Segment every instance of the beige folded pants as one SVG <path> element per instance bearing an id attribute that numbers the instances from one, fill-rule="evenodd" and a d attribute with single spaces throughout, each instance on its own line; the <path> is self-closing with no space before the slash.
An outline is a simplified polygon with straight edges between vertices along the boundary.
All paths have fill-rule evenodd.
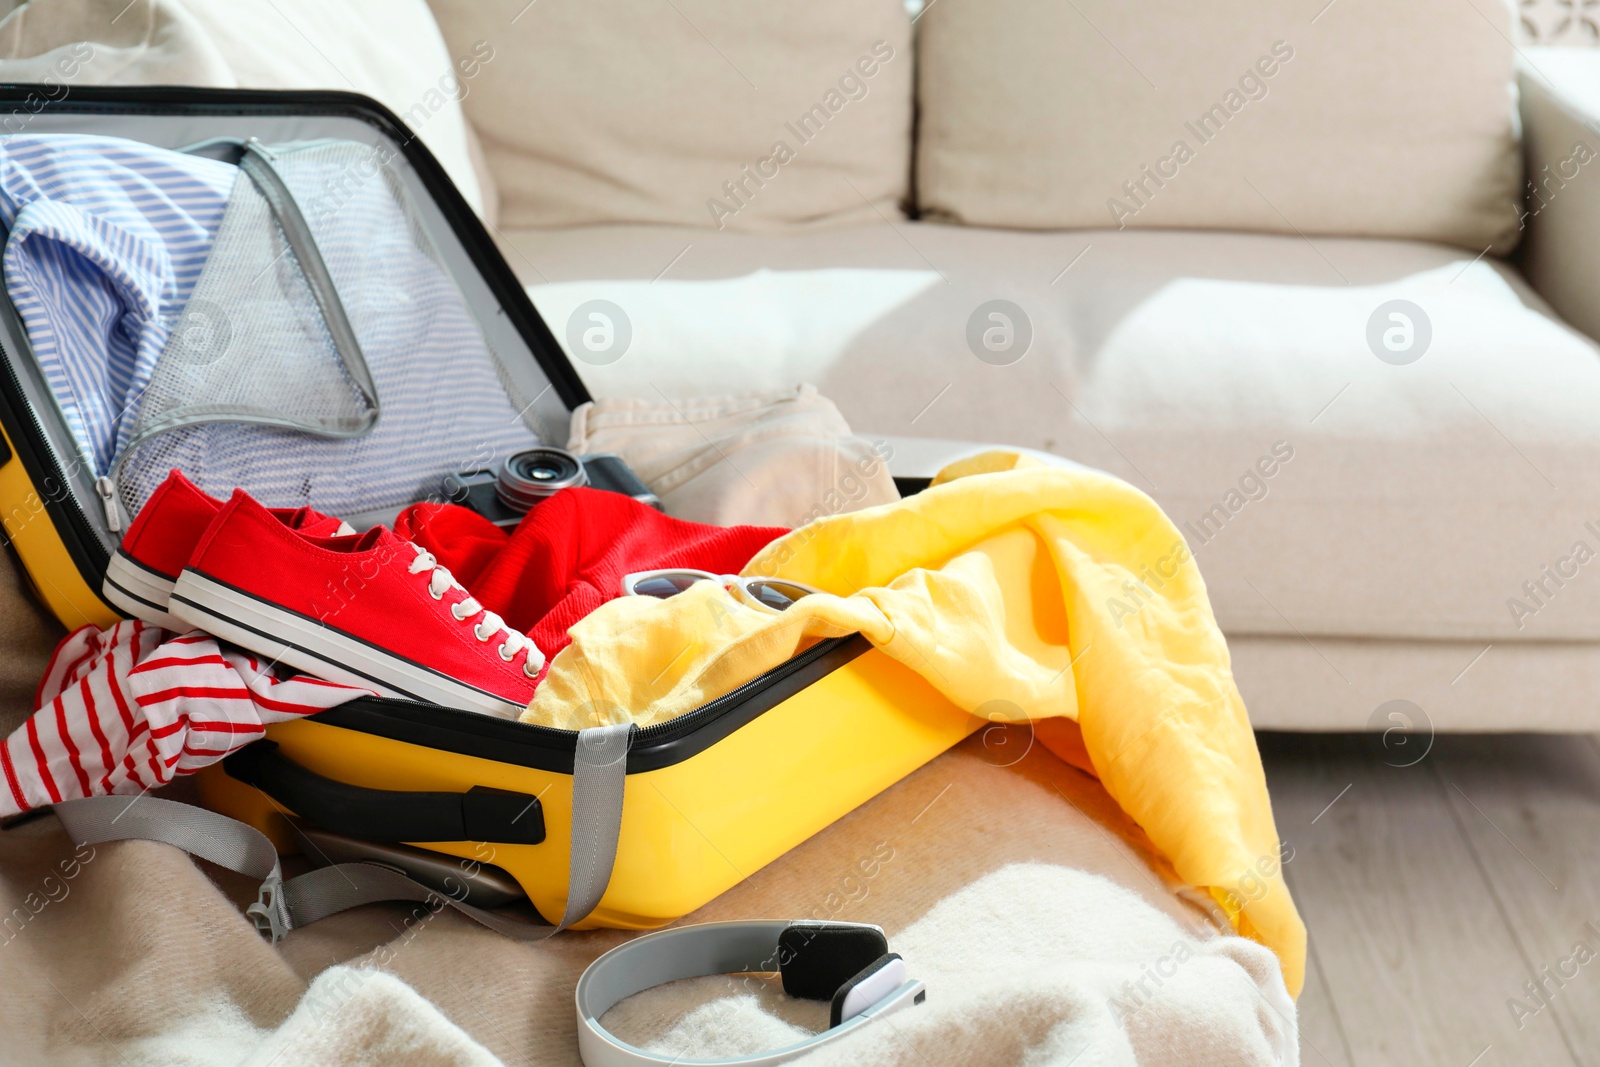
<path id="1" fill-rule="evenodd" d="M 900 499 L 887 466 L 893 452 L 887 442 L 855 437 L 835 405 L 808 384 L 796 388 L 707 398 L 676 400 L 604 399 L 580 405 L 573 414 L 567 449 L 578 454 L 609 452 L 619 454 L 661 499 L 667 513 L 679 518 L 720 525 L 752 524 L 795 527 L 821 516 L 848 512 Z"/>

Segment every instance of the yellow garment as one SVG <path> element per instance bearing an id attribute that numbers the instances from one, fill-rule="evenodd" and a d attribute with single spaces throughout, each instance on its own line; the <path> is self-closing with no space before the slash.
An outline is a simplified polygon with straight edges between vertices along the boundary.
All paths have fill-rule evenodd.
<path id="1" fill-rule="evenodd" d="M 1213 893 L 1240 931 L 1276 950 L 1292 995 L 1302 986 L 1307 935 L 1279 871 L 1279 845 L 1257 748 L 1199 573 L 1180 534 L 1147 496 L 1117 479 L 1092 471 L 1051 467 L 1011 453 L 988 453 L 946 469 L 929 489 L 905 500 L 815 521 L 775 541 L 748 563 L 745 574 L 787 577 L 826 590 L 778 614 L 745 604 L 714 583 L 703 582 L 672 598 L 624 597 L 607 603 L 571 628 L 572 644 L 557 655 L 523 720 L 572 729 L 628 717 L 642 725 L 673 718 L 731 690 L 821 639 L 856 632 L 927 679 L 956 705 L 984 716 L 1075 720 L 1092 767 L 1110 794 L 1169 858 L 1180 877 Z M 1040 741 L 1070 760 L 1076 737 L 1041 728 Z"/>

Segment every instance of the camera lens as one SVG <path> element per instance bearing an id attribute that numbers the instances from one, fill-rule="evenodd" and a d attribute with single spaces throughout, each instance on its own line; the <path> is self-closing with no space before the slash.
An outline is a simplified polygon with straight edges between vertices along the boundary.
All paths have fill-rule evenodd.
<path id="1" fill-rule="evenodd" d="M 573 454 L 558 448 L 542 447 L 515 454 L 507 459 L 497 474 L 496 491 L 498 497 L 508 508 L 524 512 L 540 501 L 564 488 L 587 485 L 588 479 L 584 466 Z"/>

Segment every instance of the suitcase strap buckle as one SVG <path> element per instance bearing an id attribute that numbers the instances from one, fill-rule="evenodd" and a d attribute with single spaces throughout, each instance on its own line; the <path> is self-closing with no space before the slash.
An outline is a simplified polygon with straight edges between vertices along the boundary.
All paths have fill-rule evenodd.
<path id="1" fill-rule="evenodd" d="M 246 913 L 259 933 L 275 945 L 283 939 L 291 928 L 291 922 L 283 893 L 283 883 L 281 873 L 275 869 L 260 885 L 257 901 L 247 906 Z"/>

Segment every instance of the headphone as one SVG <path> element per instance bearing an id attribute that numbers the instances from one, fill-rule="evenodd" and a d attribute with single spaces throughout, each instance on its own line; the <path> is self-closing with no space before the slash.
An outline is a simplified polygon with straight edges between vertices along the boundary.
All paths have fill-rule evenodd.
<path id="1" fill-rule="evenodd" d="M 888 1014 L 926 1001 L 925 984 L 907 977 L 903 958 L 889 951 L 885 932 L 876 925 L 798 920 L 744 920 L 684 926 L 645 935 L 614 948 L 595 960 L 582 974 L 575 992 L 580 1055 L 586 1067 L 663 1067 L 686 1064 L 714 1064 L 720 1067 L 763 1067 L 783 1063 L 843 1037 Z M 709 1060 L 692 1060 L 650 1052 L 625 1043 L 601 1026 L 598 1018 L 623 999 L 661 984 L 689 977 L 779 970 L 785 992 L 794 997 L 831 1002 L 830 1028 L 795 1044 L 749 1056 Z"/>

